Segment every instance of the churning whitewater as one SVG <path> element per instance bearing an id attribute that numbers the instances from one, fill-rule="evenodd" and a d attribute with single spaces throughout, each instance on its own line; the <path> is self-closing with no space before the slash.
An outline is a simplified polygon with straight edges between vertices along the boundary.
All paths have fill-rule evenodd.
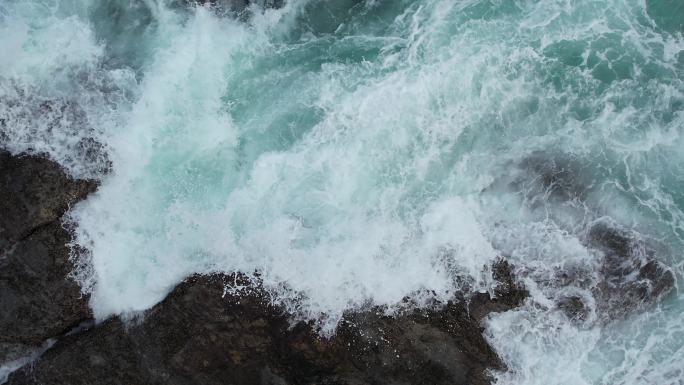
<path id="1" fill-rule="evenodd" d="M 493 375 L 503 384 L 684 384 L 684 294 L 677 290 L 684 266 L 684 4 L 674 0 L 290 0 L 277 10 L 253 4 L 238 16 L 229 11 L 178 0 L 1 0 L 0 13 L 0 144 L 14 152 L 45 153 L 75 176 L 99 179 L 100 189 L 68 212 L 77 238 L 72 247 L 77 269 L 73 274 L 90 297 L 97 318 L 148 310 L 190 273 L 241 272 L 258 276 L 275 300 L 300 317 L 319 321 L 323 333 L 332 333 L 344 311 L 372 304 L 392 307 L 410 295 L 420 304 L 432 299 L 449 300 L 458 290 L 492 290 L 486 267 L 502 255 L 510 261 L 531 295 L 523 307 L 491 316 L 485 323 L 487 338 L 509 368 Z M 675 289 L 649 302 L 633 293 L 653 260 L 666 265 Z M 607 273 L 613 239 L 623 240 L 641 273 Z"/>

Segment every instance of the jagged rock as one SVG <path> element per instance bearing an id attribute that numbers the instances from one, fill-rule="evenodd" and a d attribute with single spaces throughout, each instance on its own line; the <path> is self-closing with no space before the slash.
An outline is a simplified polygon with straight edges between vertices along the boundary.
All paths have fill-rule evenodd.
<path id="1" fill-rule="evenodd" d="M 674 287 L 674 274 L 657 256 L 654 250 L 635 232 L 623 229 L 604 219 L 593 219 L 585 233 L 578 234 L 588 248 L 598 251 L 597 270 L 595 266 L 568 265 L 556 271 L 549 284 L 556 287 L 575 287 L 593 296 L 595 300 L 595 310 L 600 320 L 606 322 L 626 315 L 656 301 Z M 510 187 L 521 192 L 526 204 L 533 210 L 543 206 L 542 215 L 551 217 L 560 212 L 558 223 L 563 224 L 563 217 L 573 215 L 587 219 L 600 217 L 600 207 L 593 207 L 590 197 L 594 189 L 594 183 L 590 175 L 586 174 L 580 160 L 572 154 L 550 155 L 540 151 L 531 154 L 518 163 Z M 556 299 L 558 307 L 571 319 L 582 321 L 588 319 L 591 308 L 580 296 L 562 296 Z"/>
<path id="2" fill-rule="evenodd" d="M 506 259 L 500 259 L 493 264 L 492 269 L 492 274 L 497 283 L 492 297 L 487 293 L 476 293 L 471 297 L 467 299 L 468 305 L 468 310 L 475 319 L 481 319 L 490 313 L 502 312 L 520 306 L 529 294 L 525 288 L 517 282 L 513 273 L 512 267 Z"/>
<path id="3" fill-rule="evenodd" d="M 26 237 L 40 227 L 58 220 L 70 205 L 85 197 L 89 193 L 95 190 L 96 185 L 93 181 L 74 180 L 67 176 L 58 165 L 42 157 L 21 155 L 13 157 L 8 151 L 0 150 L 0 210 L 3 214 L 0 218 L 0 236 L 3 242 L 16 242 Z"/>
<path id="4" fill-rule="evenodd" d="M 250 291 L 232 294 L 224 288 L 243 277 L 211 276 L 193 276 L 179 286 L 162 302 L 151 309 L 142 322 L 126 325 L 116 317 L 80 334 L 63 338 L 36 363 L 13 374 L 9 384 L 226 384 L 404 384 L 408 385 L 425 384 L 489 384 L 486 369 L 502 369 L 503 365 L 482 336 L 481 317 L 493 309 L 505 310 L 521 303 L 521 289 L 512 281 L 509 266 L 501 264 L 494 269 L 511 278 L 499 287 L 495 306 L 482 297 L 468 309 L 463 301 L 447 303 L 430 309 L 417 309 L 393 316 L 386 316 L 383 309 L 373 308 L 347 314 L 332 337 L 324 338 L 319 335 L 313 323 L 300 322 L 292 325 L 290 316 L 269 302 L 267 293 L 257 286 Z"/>
<path id="5" fill-rule="evenodd" d="M 84 197 L 96 187 L 95 182 L 72 180 L 54 163 L 41 157 L 31 156 L 14 156 L 0 149 L 0 241 L 0 353 L 0 362 L 10 360 L 41 344 L 45 339 L 61 334 L 91 315 L 86 300 L 82 298 L 78 284 L 66 278 L 72 268 L 67 245 L 70 240 L 69 232 L 61 225 L 61 217 L 68 207 Z"/>
<path id="6" fill-rule="evenodd" d="M 590 226 L 585 237 L 585 243 L 587 247 L 598 251 L 597 272 L 594 266 L 570 266 L 558 271 L 554 277 L 553 283 L 560 287 L 564 286 L 577 288 L 592 296 L 598 320 L 602 322 L 608 322 L 619 319 L 653 304 L 673 289 L 675 284 L 675 276 L 671 269 L 657 260 L 655 251 L 635 232 L 623 229 L 614 224 L 603 221 L 599 221 Z M 581 296 L 565 295 L 557 299 L 557 306 L 571 319 L 577 321 L 587 320 L 592 309 Z"/>
<path id="7" fill-rule="evenodd" d="M 668 267 L 654 258 L 654 253 L 645 242 L 629 232 L 603 222 L 598 222 L 589 229 L 587 238 L 590 246 L 597 248 L 603 253 L 602 267 L 600 271 L 601 277 L 595 296 L 599 301 L 598 305 L 613 318 L 619 317 L 648 303 L 653 302 L 673 288 L 675 280 L 674 275 Z"/>
<path id="8" fill-rule="evenodd" d="M 568 318 L 574 321 L 583 321 L 587 319 L 589 310 L 582 300 L 579 296 L 563 296 L 558 302 L 558 306 L 565 314 Z"/>
<path id="9" fill-rule="evenodd" d="M 502 369 L 503 365 L 482 336 L 481 319 L 489 312 L 506 310 L 519 305 L 527 294 L 514 281 L 510 266 L 504 260 L 493 265 L 493 274 L 500 283 L 493 298 L 484 293 L 429 309 L 418 309 L 389 317 L 377 308 L 346 314 L 335 335 L 328 339 L 320 337 L 313 323 L 291 324 L 291 317 L 269 302 L 267 293 L 258 287 L 246 293 L 224 295 L 224 288 L 238 277 L 214 276 L 194 276 L 179 286 L 161 303 L 150 310 L 140 324 L 126 325 L 118 317 L 78 333 L 65 333 L 90 316 L 86 298 L 82 298 L 77 284 L 66 277 L 72 269 L 66 244 L 70 241 L 70 233 L 62 226 L 61 217 L 68 207 L 96 189 L 93 182 L 72 180 L 55 164 L 41 157 L 15 156 L 0 150 L 0 208 L 5 214 L 0 219 L 2 254 L 0 261 L 0 329 L 0 361 L 9 360 L 40 346 L 47 338 L 63 335 L 36 363 L 13 374 L 9 383 L 93 384 L 139 384 L 148 383 L 201 384 L 225 383 L 227 379 L 236 384 L 356 384 L 379 383 L 414 384 L 488 384 L 487 369 Z"/>

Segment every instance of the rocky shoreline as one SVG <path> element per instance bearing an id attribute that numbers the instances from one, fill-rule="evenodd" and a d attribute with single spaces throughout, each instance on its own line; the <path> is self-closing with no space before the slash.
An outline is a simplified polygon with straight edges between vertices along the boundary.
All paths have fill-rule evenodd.
<path id="1" fill-rule="evenodd" d="M 70 260 L 71 233 L 61 220 L 67 209 L 96 190 L 96 181 L 72 179 L 55 163 L 42 156 L 10 153 L 0 149 L 0 257 L 0 308 L 0 364 L 15 370 L 6 381 L 10 384 L 271 384 L 490 384 L 489 370 L 504 370 L 505 366 L 484 338 L 481 322 L 489 313 L 508 310 L 522 304 L 528 294 L 514 279 L 510 265 L 503 259 L 491 267 L 493 275 L 500 283 L 494 294 L 478 293 L 446 303 L 435 303 L 430 309 L 411 309 L 389 317 L 382 308 L 369 308 L 348 313 L 332 337 L 322 337 L 313 322 L 297 322 L 281 308 L 272 304 L 269 295 L 257 282 L 248 283 L 243 276 L 214 275 L 189 277 L 139 320 L 127 321 L 114 317 L 96 325 L 86 298 L 70 276 L 74 266 Z M 253 3 L 265 8 L 283 6 L 282 0 L 203 0 L 196 3 L 211 5 L 216 12 L 248 17 L 248 6 Z M 248 292 L 225 291 L 237 282 L 250 285 Z"/>
<path id="2" fill-rule="evenodd" d="M 427 309 L 415 309 L 393 316 L 385 315 L 384 309 L 372 308 L 347 314 L 333 337 L 322 338 L 313 323 L 292 323 L 292 317 L 270 302 L 268 293 L 255 282 L 248 292 L 233 293 L 225 289 L 246 278 L 226 275 L 192 276 L 182 283 L 163 301 L 147 312 L 142 320 L 127 323 L 116 317 L 94 326 L 86 298 L 69 275 L 73 267 L 69 259 L 70 234 L 60 219 L 68 208 L 95 190 L 98 185 L 92 181 L 72 180 L 54 163 L 40 156 L 13 155 L 3 150 L 0 154 L 0 194 L 2 198 L 0 280 L 0 305 L 5 310 L 0 317 L 0 362 L 11 361 L 41 349 L 47 340 L 56 342 L 34 362 L 10 374 L 8 384 L 138 384 L 161 383 L 188 384 L 216 384 L 229 382 L 235 384 L 489 384 L 488 369 L 504 370 L 504 365 L 483 337 L 481 321 L 490 312 L 507 310 L 520 305 L 528 294 L 515 282 L 509 264 L 502 260 L 493 267 L 493 274 L 500 283 L 494 296 L 478 292 L 467 301 L 463 298 Z"/>
<path id="3" fill-rule="evenodd" d="M 0 253 L 0 319 L 0 363 L 13 360 L 41 346 L 45 340 L 67 332 L 83 320 L 91 317 L 87 299 L 83 297 L 77 283 L 67 278 L 73 267 L 69 259 L 70 251 L 67 245 L 70 241 L 70 233 L 62 224 L 62 216 L 70 206 L 85 197 L 97 187 L 95 182 L 69 179 L 58 165 L 44 158 L 33 156 L 13 156 L 8 152 L 0 149 Z"/>
<path id="4" fill-rule="evenodd" d="M 215 274 L 211 276 L 193 276 L 180 285 L 162 302 L 151 309 L 140 323 L 127 324 L 116 317 L 79 334 L 62 338 L 33 365 L 17 372 L 9 379 L 12 384 L 247 384 L 489 384 L 487 370 L 505 368 L 483 337 L 479 318 L 493 309 L 503 310 L 517 305 L 524 295 L 517 286 L 506 290 L 499 299 L 480 298 L 466 306 L 464 302 L 454 302 L 426 310 L 413 310 L 397 316 L 385 316 L 382 310 L 375 308 L 349 314 L 331 338 L 320 337 L 313 323 L 291 323 L 291 317 L 278 307 L 271 304 L 265 292 L 258 287 L 239 294 L 225 294 L 225 288 L 245 278 Z M 507 265 L 501 264 L 498 269 L 506 275 Z"/>
<path id="5" fill-rule="evenodd" d="M 490 384 L 489 370 L 505 370 L 505 366 L 483 337 L 482 320 L 490 313 L 510 310 L 521 305 L 529 295 L 513 275 L 512 267 L 503 258 L 490 267 L 497 286 L 493 293 L 476 293 L 423 309 L 411 308 L 389 317 L 382 308 L 369 308 L 347 313 L 333 337 L 322 337 L 313 322 L 294 322 L 292 316 L 271 302 L 269 293 L 256 282 L 250 282 L 242 275 L 193 276 L 177 286 L 166 299 L 145 313 L 140 320 L 126 321 L 115 317 L 95 326 L 88 304 L 77 283 L 68 278 L 73 268 L 68 245 L 72 237 L 61 221 L 68 208 L 97 189 L 97 182 L 70 179 L 57 164 L 39 156 L 15 155 L 0 150 L 0 234 L 0 325 L 0 362 L 24 362 L 46 350 L 37 360 L 10 374 L 8 384 L 260 384 Z M 609 319 L 619 318 L 646 303 L 654 302 L 675 285 L 671 271 L 647 254 L 636 252 L 646 247 L 625 231 L 600 223 L 588 230 L 587 242 L 603 252 L 602 281 L 593 291 L 600 311 Z M 585 320 L 587 308 L 580 297 L 559 299 L 556 305 L 572 319 Z M 559 272 L 558 283 L 573 282 L 572 272 Z"/>

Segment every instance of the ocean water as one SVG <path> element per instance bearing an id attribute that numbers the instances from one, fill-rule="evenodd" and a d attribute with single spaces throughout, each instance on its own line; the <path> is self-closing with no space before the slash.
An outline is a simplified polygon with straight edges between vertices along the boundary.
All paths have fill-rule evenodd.
<path id="1" fill-rule="evenodd" d="M 278 10 L 253 7 L 239 16 L 178 0 L 1 0 L 0 5 L 0 145 L 16 152 L 45 153 L 75 176 L 99 179 L 100 190 L 69 211 L 69 225 L 74 227 L 74 276 L 88 294 L 97 319 L 143 311 L 160 301 L 183 278 L 195 272 L 239 272 L 259 276 L 276 300 L 298 317 L 317 320 L 323 333 L 332 333 L 344 311 L 373 304 L 392 308 L 404 298 L 447 300 L 466 285 L 472 290 L 492 290 L 487 266 L 502 255 L 512 262 L 532 296 L 521 308 L 486 319 L 486 336 L 510 370 L 493 373 L 500 384 L 684 384 L 684 296 L 678 288 L 684 268 L 684 4 L 676 0 L 291 0 Z M 603 223 L 630 233 L 676 274 L 675 289 L 662 299 L 609 318 L 599 306 L 595 288 L 600 285 L 602 252 L 586 240 L 591 227 Z M 556 304 L 567 295 L 581 297 L 588 311 L 582 320 L 571 320 Z M 561 283 L 557 271 L 573 271 L 577 278 Z"/>

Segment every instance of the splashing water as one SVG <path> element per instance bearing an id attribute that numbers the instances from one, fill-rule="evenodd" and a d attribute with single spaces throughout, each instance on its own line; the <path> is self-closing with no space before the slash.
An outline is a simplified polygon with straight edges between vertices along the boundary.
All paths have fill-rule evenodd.
<path id="1" fill-rule="evenodd" d="M 320 320 L 323 330 L 333 330 L 343 311 L 371 303 L 392 306 L 405 297 L 449 299 L 464 280 L 484 291 L 492 285 L 482 268 L 502 254 L 514 263 L 532 296 L 522 308 L 488 318 L 486 335 L 510 369 L 493 375 L 503 384 L 684 384 L 684 297 L 676 290 L 659 302 L 610 322 L 601 317 L 593 289 L 599 284 L 600 252 L 586 242 L 588 228 L 605 221 L 637 234 L 680 279 L 683 271 L 684 223 L 684 7 L 678 1 L 552 0 L 289 1 L 278 10 L 253 7 L 240 18 L 178 1 L 6 0 L 0 6 L 0 143 L 8 149 L 48 154 L 76 176 L 100 179 L 99 191 L 70 211 L 80 250 L 75 275 L 89 294 L 97 318 L 147 309 L 162 299 L 174 285 L 193 272 L 256 272 L 278 301 L 300 316 Z M 554 302 L 569 293 L 583 297 L 590 310 L 584 322 L 572 321 Z M 554 273 L 580 266 L 581 280 L 561 285 Z M 560 177 L 547 181 L 549 167 Z"/>

